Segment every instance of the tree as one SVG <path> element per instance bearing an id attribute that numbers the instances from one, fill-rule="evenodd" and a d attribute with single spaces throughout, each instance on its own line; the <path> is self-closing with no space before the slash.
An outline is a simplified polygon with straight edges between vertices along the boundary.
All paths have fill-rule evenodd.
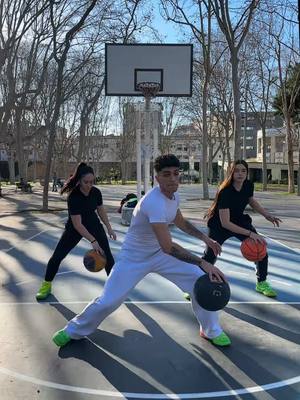
<path id="1" fill-rule="evenodd" d="M 273 106 L 277 111 L 281 115 L 284 117 L 286 125 L 286 135 L 288 150 L 288 173 L 289 171 L 288 179 L 289 193 L 295 193 L 294 180 L 294 148 L 297 142 L 300 147 L 300 142 L 296 135 L 299 134 L 299 129 L 294 128 L 295 124 L 299 123 L 300 107 L 300 65 L 299 63 L 292 65 L 288 68 L 287 67 L 285 78 L 282 68 L 281 69 L 279 46 L 278 50 L 279 70 L 279 78 L 281 85 L 274 99 Z M 299 184 L 298 186 L 298 194 L 299 192 Z"/>
<path id="2" fill-rule="evenodd" d="M 200 86 L 202 102 L 202 171 L 203 199 L 209 199 L 208 182 L 208 170 L 207 165 L 208 155 L 207 151 L 208 143 L 208 132 L 207 117 L 208 97 L 210 80 L 212 69 L 211 61 L 212 21 L 212 8 L 210 2 L 206 3 L 205 1 L 195 1 L 195 12 L 191 15 L 189 15 L 189 7 L 184 5 L 184 3 L 180 4 L 180 0 L 163 0 L 162 2 L 167 20 L 171 21 L 175 23 L 189 28 L 194 40 L 200 48 L 201 53 L 200 60 L 196 60 L 201 64 L 201 69 L 203 73 L 203 77 Z"/>
<path id="3" fill-rule="evenodd" d="M 259 3 L 259 0 L 255 0 L 247 1 L 245 6 L 239 8 L 239 12 L 234 15 L 233 14 L 230 9 L 229 1 L 219 0 L 208 0 L 213 10 L 219 26 L 225 37 L 230 52 L 231 74 L 233 97 L 234 122 L 233 126 L 234 144 L 234 159 L 241 159 L 241 153 L 240 139 L 241 131 L 240 92 L 239 56 L 239 52 L 249 30 L 250 24 L 253 18 L 254 12 Z M 234 27 L 233 25 L 233 19 L 238 19 Z"/>

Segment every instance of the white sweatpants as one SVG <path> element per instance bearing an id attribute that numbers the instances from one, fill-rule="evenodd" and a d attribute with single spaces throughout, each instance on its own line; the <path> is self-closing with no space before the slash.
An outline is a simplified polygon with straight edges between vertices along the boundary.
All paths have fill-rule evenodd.
<path id="1" fill-rule="evenodd" d="M 193 310 L 198 320 L 201 329 L 208 338 L 213 338 L 219 335 L 222 331 L 219 324 L 217 312 L 213 312 L 207 311 L 200 307 L 193 296 L 193 290 L 194 284 L 198 277 L 202 276 L 204 273 L 199 267 L 179 260 L 160 251 L 159 252 L 143 261 L 136 261 L 131 254 L 127 256 L 123 253 L 120 258 L 114 266 L 105 284 L 103 292 L 101 296 L 96 298 L 86 306 L 84 310 L 70 321 L 64 329 L 71 338 L 75 339 L 79 339 L 94 332 L 102 321 L 110 314 L 120 306 L 127 297 L 130 290 L 136 286 L 148 273 L 156 273 L 164 277 L 174 283 L 184 292 L 190 293 L 191 297 Z"/>

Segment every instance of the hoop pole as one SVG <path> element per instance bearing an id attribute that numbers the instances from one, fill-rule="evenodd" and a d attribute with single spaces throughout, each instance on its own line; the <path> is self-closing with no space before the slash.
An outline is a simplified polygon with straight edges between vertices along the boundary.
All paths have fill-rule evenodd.
<path id="1" fill-rule="evenodd" d="M 138 115 L 136 127 L 136 162 L 137 190 L 137 195 L 138 201 L 141 197 L 141 186 L 142 182 L 141 165 L 141 114 L 139 110 L 138 109 L 137 115 Z"/>
<path id="2" fill-rule="evenodd" d="M 149 189 L 150 183 L 150 165 L 151 159 L 150 144 L 151 142 L 150 137 L 151 133 L 150 122 L 151 124 L 150 117 L 150 110 L 151 98 L 147 96 L 146 98 L 145 96 L 145 151 L 146 149 L 145 153 L 144 174 L 144 189 L 145 193 L 147 193 Z"/>
<path id="3" fill-rule="evenodd" d="M 156 158 L 159 154 L 158 147 L 158 135 L 159 125 L 159 121 L 158 116 L 159 118 L 160 112 L 158 111 L 153 114 L 157 116 L 157 118 L 155 118 L 155 126 L 153 126 L 153 165 L 152 170 L 153 186 L 156 186 L 157 182 L 156 183 L 155 177 L 154 162 Z"/>

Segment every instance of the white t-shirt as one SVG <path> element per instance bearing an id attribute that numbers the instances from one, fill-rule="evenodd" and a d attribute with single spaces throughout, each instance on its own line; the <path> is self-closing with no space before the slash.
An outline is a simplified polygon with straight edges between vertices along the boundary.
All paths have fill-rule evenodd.
<path id="1" fill-rule="evenodd" d="M 169 224 L 173 222 L 176 216 L 179 205 L 179 197 L 178 192 L 174 193 L 173 199 L 169 199 L 163 194 L 158 186 L 151 190 L 139 201 L 134 210 L 130 226 L 126 235 L 121 251 L 121 255 L 126 253 L 138 256 L 150 256 L 156 253 L 161 248 L 153 230 L 150 223 L 164 223 Z"/>

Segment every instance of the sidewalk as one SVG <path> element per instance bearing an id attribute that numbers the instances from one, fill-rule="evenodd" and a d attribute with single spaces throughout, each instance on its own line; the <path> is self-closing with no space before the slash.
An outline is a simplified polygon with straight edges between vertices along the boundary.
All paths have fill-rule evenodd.
<path id="1" fill-rule="evenodd" d="M 28 211 L 42 211 L 43 197 L 43 187 L 38 182 L 32 186 L 32 193 L 25 193 L 19 190 L 15 190 L 15 185 L 2 185 L 2 197 L 0 197 L 0 215 L 8 215 Z M 60 192 L 52 192 L 49 186 L 48 199 L 48 212 L 57 212 L 67 210 L 67 195 L 60 195 Z M 120 202 L 119 198 L 114 199 L 105 199 L 105 205 L 107 212 L 115 212 Z M 122 198 L 122 194 L 120 193 L 120 198 Z"/>

